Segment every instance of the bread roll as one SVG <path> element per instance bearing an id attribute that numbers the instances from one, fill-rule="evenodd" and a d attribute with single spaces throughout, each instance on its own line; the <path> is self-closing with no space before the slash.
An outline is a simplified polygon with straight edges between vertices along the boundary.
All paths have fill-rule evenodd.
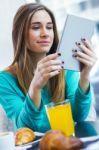
<path id="1" fill-rule="evenodd" d="M 31 142 L 35 139 L 35 134 L 31 129 L 27 128 L 21 128 L 17 130 L 16 133 L 16 140 L 15 141 L 16 145 L 20 145 L 25 144 Z"/>
<path id="2" fill-rule="evenodd" d="M 80 149 L 83 145 L 82 141 L 81 141 L 78 139 L 74 137 L 66 137 L 64 133 L 60 131 L 56 130 L 52 130 L 48 132 L 43 136 L 43 137 L 40 142 L 40 150 L 76 150 Z"/>

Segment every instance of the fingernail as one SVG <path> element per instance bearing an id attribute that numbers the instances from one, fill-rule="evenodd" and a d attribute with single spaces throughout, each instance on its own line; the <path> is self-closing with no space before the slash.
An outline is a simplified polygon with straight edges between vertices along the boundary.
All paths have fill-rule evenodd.
<path id="1" fill-rule="evenodd" d="M 78 56 L 74 54 L 71 56 L 76 57 Z"/>
<path id="2" fill-rule="evenodd" d="M 76 48 L 74 51 L 75 52 L 77 52 Z"/>
<path id="3" fill-rule="evenodd" d="M 77 52 L 77 50 L 75 49 L 73 49 L 72 52 Z"/>
<path id="4" fill-rule="evenodd" d="M 65 67 L 61 66 L 62 69 Z"/>
<path id="5" fill-rule="evenodd" d="M 86 41 L 86 39 L 85 38 L 81 38 L 82 41 Z"/>
<path id="6" fill-rule="evenodd" d="M 76 42 L 74 43 L 77 45 L 82 45 L 80 43 Z"/>
<path id="7" fill-rule="evenodd" d="M 58 53 L 58 56 L 61 56 L 61 53 Z"/>

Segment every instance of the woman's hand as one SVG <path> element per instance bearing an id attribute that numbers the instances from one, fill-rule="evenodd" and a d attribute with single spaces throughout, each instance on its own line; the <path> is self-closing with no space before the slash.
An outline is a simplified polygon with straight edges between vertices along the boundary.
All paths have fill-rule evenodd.
<path id="1" fill-rule="evenodd" d="M 63 67 L 62 66 L 62 62 L 58 59 L 57 59 L 60 55 L 60 53 L 54 53 L 56 54 L 52 54 L 45 57 L 41 60 L 38 62 L 37 67 L 35 71 L 33 79 L 30 85 L 29 92 L 30 97 L 34 100 L 32 101 L 36 101 L 35 102 L 38 107 L 40 104 L 41 94 L 41 90 L 47 83 L 49 79 L 59 74 Z"/>
<path id="2" fill-rule="evenodd" d="M 33 76 L 33 80 L 32 83 L 33 81 L 33 86 L 34 86 L 39 89 L 43 89 L 41 88 L 44 87 L 48 81 L 48 80 L 54 76 L 59 74 L 62 68 L 62 62 L 58 59 L 57 59 L 60 54 L 59 52 L 59 54 L 57 53 L 53 54 L 47 56 L 40 61 L 38 62 L 37 67 L 35 71 L 34 78 Z"/>
<path id="3" fill-rule="evenodd" d="M 93 50 L 91 44 L 88 40 L 84 39 L 80 40 L 83 42 L 80 43 L 76 43 L 77 47 L 78 47 L 82 50 L 80 51 L 75 52 L 75 53 L 74 55 L 76 59 L 80 61 L 83 65 L 80 76 L 80 85 L 82 89 L 86 91 L 88 87 L 89 83 L 89 80 L 90 72 L 95 63 L 97 59 L 96 55 Z"/>

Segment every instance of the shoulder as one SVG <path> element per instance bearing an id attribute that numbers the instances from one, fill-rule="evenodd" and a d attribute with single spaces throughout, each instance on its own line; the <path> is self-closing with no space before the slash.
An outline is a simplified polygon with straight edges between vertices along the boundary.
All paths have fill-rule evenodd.
<path id="1" fill-rule="evenodd" d="M 4 70 L 4 71 L 9 73 L 15 76 L 16 76 L 16 67 L 11 65 L 11 66 L 6 67 Z"/>
<path id="2" fill-rule="evenodd" d="M 17 93 L 18 95 L 22 95 L 23 97 L 23 92 L 22 92 L 20 87 L 16 76 L 6 69 L 2 70 L 4 71 L 0 71 L 0 94 L 1 96 L 3 92 L 3 94 L 8 93 L 6 94 L 11 93 Z"/>
<path id="3" fill-rule="evenodd" d="M 12 85 L 12 87 L 14 82 L 15 84 L 17 80 L 15 79 L 17 79 L 14 72 L 13 72 L 12 68 L 8 67 L 6 68 L 2 71 L 0 71 L 0 86 L 5 86 Z"/>
<path id="4" fill-rule="evenodd" d="M 15 67 L 11 66 L 8 67 L 4 69 L 5 70 L 0 71 L 0 79 L 7 78 L 15 78 L 16 76 L 16 71 Z"/>

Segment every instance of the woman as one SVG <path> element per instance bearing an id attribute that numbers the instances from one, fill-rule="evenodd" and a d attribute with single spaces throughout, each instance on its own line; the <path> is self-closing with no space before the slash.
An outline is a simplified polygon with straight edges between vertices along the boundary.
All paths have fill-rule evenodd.
<path id="1" fill-rule="evenodd" d="M 56 52 L 58 43 L 58 38 L 56 26 L 54 17 L 51 11 L 43 5 L 31 3 L 32 4 L 25 4 L 24 6 L 20 7 L 14 18 L 13 27 L 12 38 L 13 36 L 14 58 L 13 63 L 9 67 L 4 70 L 0 72 L 0 96 L 1 94 L 0 102 L 3 106 L 9 118 L 11 118 L 16 126 L 16 128 L 23 127 L 27 127 L 31 128 L 36 131 L 44 132 L 50 129 L 50 126 L 46 114 L 44 105 L 52 101 L 56 102 L 61 101 L 67 98 L 70 99 L 73 115 L 74 121 L 83 121 L 87 116 L 90 108 L 91 100 L 91 96 L 89 80 L 89 74 L 96 60 L 96 57 L 92 49 L 90 43 L 86 39 L 82 39 L 80 43 L 76 43 L 76 46 L 80 48 L 84 52 L 78 51 L 73 52 L 73 57 L 83 63 L 83 68 L 79 76 L 78 72 L 68 71 L 64 72 L 63 67 L 63 62 L 58 58 L 61 54 Z"/>

